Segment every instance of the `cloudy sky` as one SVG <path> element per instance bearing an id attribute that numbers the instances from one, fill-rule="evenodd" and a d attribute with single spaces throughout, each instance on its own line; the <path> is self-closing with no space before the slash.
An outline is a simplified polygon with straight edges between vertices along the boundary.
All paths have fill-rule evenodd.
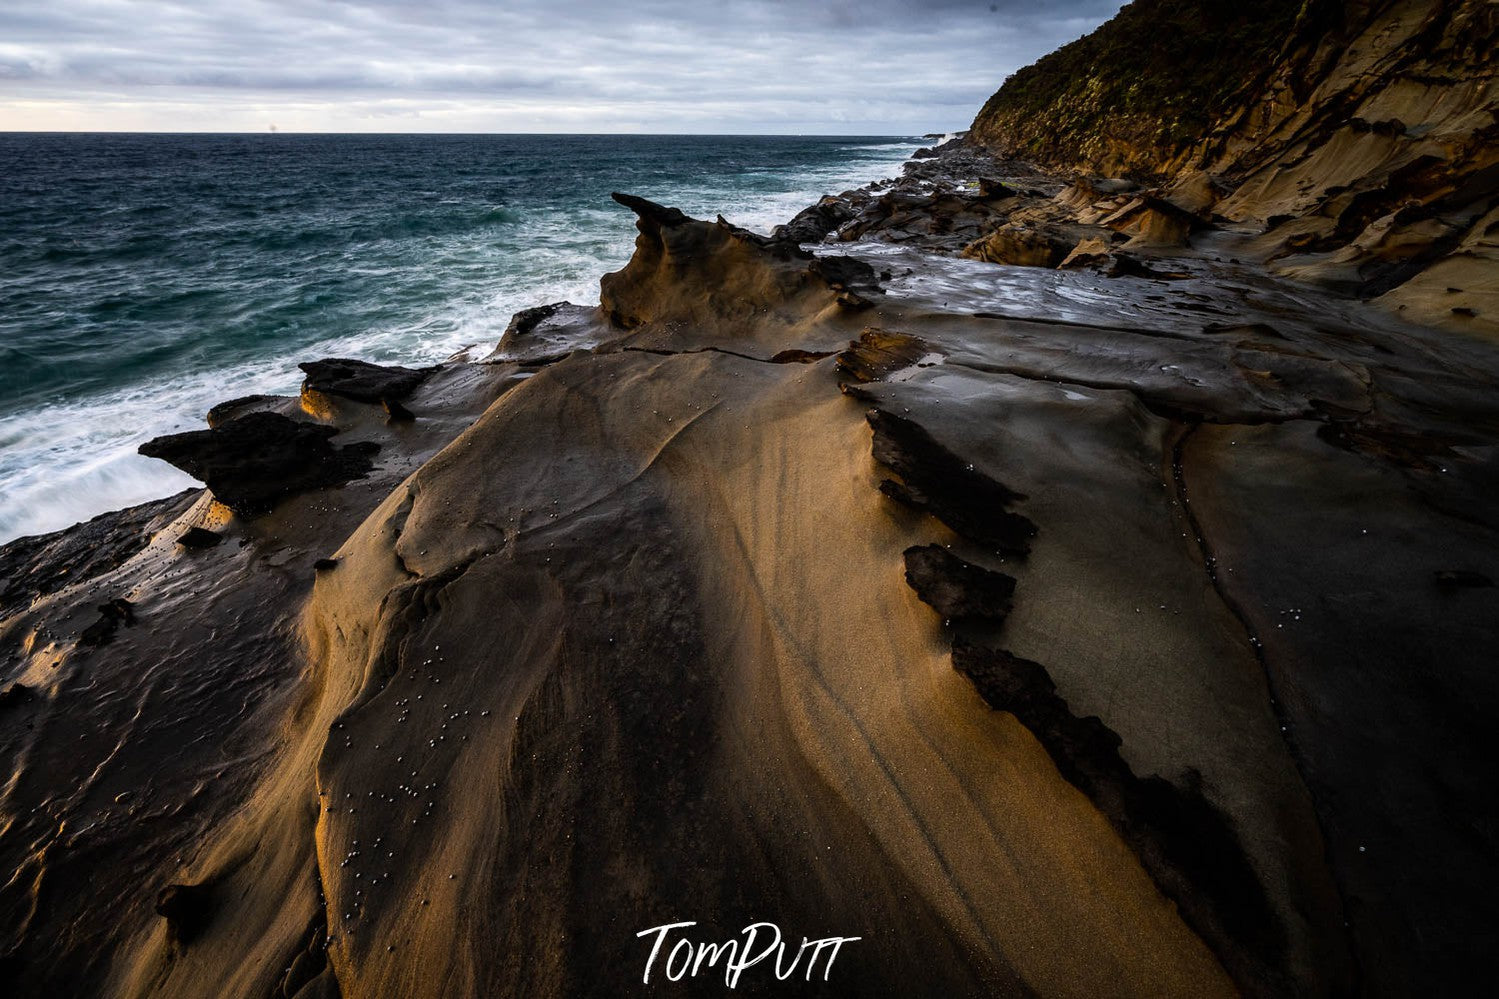
<path id="1" fill-rule="evenodd" d="M 863 0 L 228 0 L 0 0 L 0 130 L 285 131 L 907 133 L 961 129 L 1007 74 L 1108 19 L 1122 4 L 1116 0 Z"/>

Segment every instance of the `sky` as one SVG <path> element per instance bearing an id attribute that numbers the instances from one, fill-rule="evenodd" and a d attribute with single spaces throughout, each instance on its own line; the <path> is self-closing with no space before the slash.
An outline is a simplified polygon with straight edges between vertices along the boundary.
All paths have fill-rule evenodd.
<path id="1" fill-rule="evenodd" d="M 1120 0 L 724 0 L 175 0 L 0 0 L 0 131 L 610 132 L 854 134 L 916 134 L 961 130 L 1008 74 L 1112 17 Z"/>

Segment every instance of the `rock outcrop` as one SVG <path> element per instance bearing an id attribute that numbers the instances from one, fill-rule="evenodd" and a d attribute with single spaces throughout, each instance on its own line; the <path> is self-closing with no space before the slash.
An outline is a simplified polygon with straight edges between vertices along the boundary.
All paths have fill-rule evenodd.
<path id="1" fill-rule="evenodd" d="M 1499 196 L 1499 70 L 1492 55 L 1499 47 L 1499 8 L 1484 0 L 1434 0 L 1289 3 L 1279 0 L 1219 6 L 1162 0 L 1137 0 L 1096 32 L 1018 73 L 999 90 L 976 118 L 969 140 L 1006 156 L 1022 155 L 1053 168 L 1138 175 L 1158 186 L 1171 206 L 1263 236 L 1247 254 L 1272 261 L 1276 271 L 1369 297 L 1424 324 L 1499 334 L 1499 278 L 1494 237 Z M 1193 223 L 1173 219 L 1168 235 Z"/>
<path id="2" fill-rule="evenodd" d="M 868 295 L 877 293 L 877 282 L 869 265 L 839 257 L 817 257 L 799 247 L 794 239 L 763 237 L 719 219 L 714 223 L 702 222 L 639 197 L 615 193 L 614 200 L 636 212 L 638 235 L 635 254 L 624 270 L 603 277 L 600 294 L 601 307 L 616 326 L 632 331 L 646 326 L 656 332 L 683 326 L 712 330 L 718 337 L 743 337 L 747 331 L 794 324 L 829 309 L 859 309 L 869 304 Z"/>
<path id="3" fill-rule="evenodd" d="M 140 446 L 140 454 L 167 461 L 208 485 L 217 500 L 236 513 L 249 518 L 267 513 L 284 498 L 315 489 L 342 484 L 367 473 L 379 445 L 364 441 L 336 447 L 329 441 L 340 432 L 335 428 L 298 421 L 272 412 L 255 412 L 229 420 L 209 429 L 162 436 Z"/>

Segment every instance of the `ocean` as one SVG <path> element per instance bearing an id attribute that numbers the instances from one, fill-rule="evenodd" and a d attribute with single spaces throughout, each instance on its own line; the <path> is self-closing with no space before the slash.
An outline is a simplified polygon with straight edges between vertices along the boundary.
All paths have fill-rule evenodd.
<path id="1" fill-rule="evenodd" d="M 825 194 L 895 175 L 922 140 L 908 137 L 251 135 L 40 134 L 0 133 L 0 541 L 58 529 L 108 510 L 170 494 L 193 483 L 175 468 L 134 454 L 139 443 L 161 434 L 199 427 L 212 404 L 248 393 L 294 393 L 300 381 L 297 362 L 331 355 L 408 365 L 442 360 L 473 344 L 487 353 L 517 310 L 558 300 L 595 304 L 599 277 L 627 261 L 633 246 L 633 215 L 608 198 L 616 189 L 765 232 Z"/>

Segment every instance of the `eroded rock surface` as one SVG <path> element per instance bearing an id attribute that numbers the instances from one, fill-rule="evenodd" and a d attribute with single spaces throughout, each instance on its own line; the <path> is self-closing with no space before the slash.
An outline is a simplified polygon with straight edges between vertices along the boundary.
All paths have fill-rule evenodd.
<path id="1" fill-rule="evenodd" d="M 632 263 L 604 280 L 601 310 L 562 305 L 522 315 L 484 364 L 443 364 L 412 392 L 416 422 L 393 428 L 356 407 L 325 427 L 257 411 L 162 446 L 258 517 L 231 516 L 205 498 L 167 511 L 113 557 L 28 589 L 0 621 L 6 688 L 0 746 L 13 762 L 0 843 L 3 950 L 18 986 L 133 995 L 613 995 L 643 972 L 641 929 L 696 917 L 715 940 L 763 918 L 796 935 L 858 935 L 830 977 L 829 995 L 1400 995 L 1422 986 L 1458 994 L 1483 976 L 1497 826 L 1486 770 L 1472 756 L 1495 710 L 1499 559 L 1499 350 L 1236 265 L 1206 242 L 1138 272 L 1007 267 L 960 257 L 952 200 L 886 206 L 949 231 L 935 256 L 917 240 L 862 239 L 809 249 L 630 198 L 640 233 Z M 990 172 L 986 196 L 1097 228 L 1143 194 L 1133 185 L 1042 186 Z M 61 549 L 51 541 L 0 550 L 25 566 Z M 225 543 L 188 552 L 176 543 L 191 527 L 221 534 Z M 353 448 L 364 477 L 315 477 Z M 925 185 L 951 169 L 947 154 L 921 160 Z M 115 623 L 105 643 L 82 637 L 103 615 Z M 723 983 L 705 976 L 682 987 L 720 994 Z M 256 492 L 289 473 L 296 493 Z"/>

